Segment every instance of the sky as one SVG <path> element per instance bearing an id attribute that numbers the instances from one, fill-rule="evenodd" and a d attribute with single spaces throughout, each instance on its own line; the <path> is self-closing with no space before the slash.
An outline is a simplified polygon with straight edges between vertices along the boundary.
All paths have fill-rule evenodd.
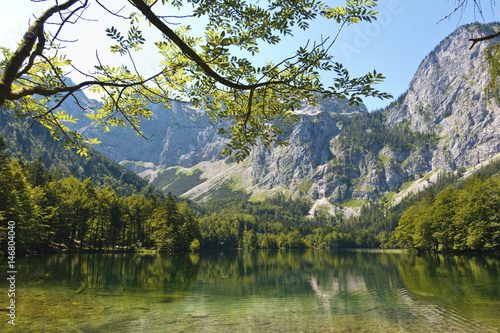
<path id="1" fill-rule="evenodd" d="M 344 28 L 332 49 L 334 60 L 342 63 L 351 71 L 352 75 L 362 75 L 374 70 L 383 74 L 386 78 L 383 84 L 376 85 L 377 89 L 387 92 L 396 98 L 407 90 L 409 84 L 420 63 L 429 52 L 445 38 L 461 25 L 477 21 L 484 23 L 500 21 L 500 1 L 491 6 L 489 0 L 483 0 L 482 15 L 470 5 L 463 12 L 459 11 L 447 18 L 455 9 L 458 0 L 379 0 L 377 9 L 379 13 L 378 20 L 373 23 L 362 23 Z M 117 65 L 124 60 L 110 55 L 105 52 L 110 43 L 105 33 L 105 29 L 116 23 L 107 13 L 94 6 L 86 14 L 86 18 L 94 20 L 82 22 L 86 27 L 82 29 L 80 24 L 70 27 L 64 36 L 68 40 L 79 40 L 65 50 L 77 66 L 91 68 L 96 62 L 96 54 L 103 62 L 108 60 Z M 0 0 L 0 45 L 13 49 L 21 39 L 33 17 L 33 13 L 38 14 L 50 6 L 54 1 L 34 2 L 27 0 Z M 299 46 L 303 46 L 309 40 L 318 40 L 337 33 L 338 26 L 333 23 L 322 21 L 316 21 L 307 32 L 295 31 L 293 38 L 288 38 L 276 48 L 262 47 L 259 57 L 264 60 L 285 58 Z M 138 62 L 141 71 L 154 73 L 159 59 L 155 51 L 146 47 L 146 51 L 140 54 Z M 368 99 L 363 100 L 370 111 L 385 107 L 391 100 Z M 124 1 L 120 0 L 108 0 L 106 3 L 118 10 Z M 157 32 L 148 33 L 147 38 L 152 41 L 160 36 Z M 332 6 L 342 5 L 342 1 L 324 1 Z M 197 25 L 198 21 L 193 21 L 188 23 L 196 30 L 203 27 Z M 74 72 L 72 78 L 78 81 L 78 75 Z M 331 77 L 325 76 L 326 85 Z"/>

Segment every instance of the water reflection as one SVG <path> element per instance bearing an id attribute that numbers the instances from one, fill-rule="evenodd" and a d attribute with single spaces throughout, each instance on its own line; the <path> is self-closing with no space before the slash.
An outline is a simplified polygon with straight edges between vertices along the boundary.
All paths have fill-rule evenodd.
<path id="1" fill-rule="evenodd" d="M 495 257 L 445 256 L 415 256 L 401 252 L 325 251 L 321 250 L 277 251 L 242 251 L 204 252 L 200 254 L 169 256 L 153 254 L 90 254 L 31 257 L 18 260 L 19 315 L 19 323 L 25 331 L 45 331 L 56 328 L 62 331 L 107 332 L 180 332 L 184 331 L 215 332 L 308 332 L 361 331 L 372 332 L 473 331 L 494 332 L 500 325 L 500 261 Z M 6 272 L 6 262 L 2 261 L 1 269 Z M 4 288 L 7 284 L 2 280 L 0 287 Z"/>
<path id="2" fill-rule="evenodd" d="M 43 285 L 48 288 L 59 288 L 63 286 L 78 293 L 83 292 L 82 285 L 86 292 L 103 293 L 117 293 L 163 291 L 169 293 L 169 285 L 174 285 L 180 291 L 189 291 L 196 278 L 199 265 L 197 265 L 198 255 L 169 256 L 132 254 L 101 254 L 74 254 L 68 255 L 64 254 L 46 257 L 29 257 L 18 261 L 18 268 L 24 272 L 21 278 L 21 285 Z"/>
<path id="3" fill-rule="evenodd" d="M 500 309 L 500 262 L 497 257 L 477 256 L 465 256 L 436 255 L 432 256 L 411 256 L 405 261 L 399 263 L 398 269 L 405 283 L 407 289 L 414 298 L 404 298 L 410 309 L 416 309 L 423 308 L 422 315 L 433 325 L 439 327 L 445 325 L 451 330 L 458 331 L 466 329 L 471 332 L 482 331 L 498 332 Z"/>

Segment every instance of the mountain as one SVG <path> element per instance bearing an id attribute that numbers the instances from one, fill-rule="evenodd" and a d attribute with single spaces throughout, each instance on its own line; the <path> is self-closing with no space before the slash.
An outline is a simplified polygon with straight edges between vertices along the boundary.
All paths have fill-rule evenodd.
<path id="1" fill-rule="evenodd" d="M 500 126 L 499 105 L 491 101 L 485 101 L 484 87 L 489 79 L 483 53 L 489 43 L 484 43 L 469 50 L 470 44 L 468 39 L 474 36 L 492 34 L 500 29 L 500 24 L 483 25 L 473 24 L 460 28 L 436 47 L 424 60 L 418 69 L 403 101 L 389 110 L 387 120 L 389 126 L 409 122 L 411 130 L 423 133 L 432 133 L 440 137 L 439 142 L 433 150 L 427 169 L 441 168 L 446 171 L 455 170 L 461 167 L 469 167 L 489 159 L 500 151 Z"/>
<path id="2" fill-rule="evenodd" d="M 375 200 L 383 200 L 390 203 L 397 202 L 410 192 L 424 187 L 438 178 L 439 174 L 472 167 L 490 160 L 500 152 L 500 111 L 495 102 L 486 101 L 484 91 L 488 78 L 483 52 L 488 43 L 480 43 L 470 50 L 469 38 L 492 33 L 500 29 L 499 23 L 485 25 L 473 24 L 460 27 L 443 41 L 422 61 L 406 93 L 383 110 L 369 113 L 363 105 L 353 108 L 341 100 L 323 100 L 319 106 L 306 106 L 298 112 L 300 119 L 295 125 L 285 128 L 284 136 L 290 145 L 271 149 L 254 147 L 250 156 L 239 165 L 219 154 L 227 140 L 217 135 L 217 127 L 210 124 L 204 111 L 187 104 L 172 102 L 170 109 L 157 105 L 151 105 L 154 120 L 142 123 L 141 128 L 149 140 L 137 136 L 131 130 L 115 129 L 105 135 L 91 125 L 82 128 L 86 135 L 99 137 L 102 142 L 97 149 L 166 192 L 170 192 L 201 202 L 216 198 L 228 197 L 239 191 L 250 194 L 252 200 L 262 200 L 277 193 L 298 197 L 307 197 L 313 202 L 311 214 L 321 209 L 333 215 L 341 210 L 348 215 L 356 213 L 363 204 Z"/>
<path id="3" fill-rule="evenodd" d="M 342 121 L 357 114 L 367 113 L 366 106 L 350 107 L 346 101 L 330 99 L 325 99 L 317 106 L 307 106 L 298 111 L 300 120 L 296 125 L 285 128 L 284 136 L 291 145 L 284 147 L 269 149 L 258 147 L 254 148 L 250 157 L 241 164 L 234 163 L 231 158 L 222 158 L 221 151 L 228 141 L 217 134 L 217 127 L 210 124 L 208 117 L 203 110 L 193 108 L 188 104 L 173 102 L 168 110 L 159 105 L 151 105 L 155 120 L 142 123 L 141 127 L 146 136 L 153 135 L 151 139 L 146 140 L 133 134 L 132 130 L 115 129 L 103 135 L 97 127 L 90 127 L 83 129 L 86 136 L 98 136 L 102 143 L 96 147 L 104 153 L 140 175 L 149 179 L 155 186 L 178 195 L 183 195 L 198 201 L 203 201 L 221 196 L 228 196 L 232 190 L 242 190 L 253 194 L 254 198 L 265 197 L 277 192 L 304 194 L 308 191 L 319 168 L 332 158 L 328 143 L 341 132 Z"/>
<path id="4" fill-rule="evenodd" d="M 408 189 L 419 190 L 428 183 L 436 180 L 439 174 L 472 167 L 496 157 L 500 150 L 500 135 L 499 129 L 500 116 L 498 105 L 493 101 L 486 101 L 484 91 L 488 78 L 487 69 L 484 59 L 483 53 L 488 43 L 481 44 L 470 50 L 469 37 L 492 34 L 500 29 L 500 25 L 496 23 L 487 25 L 473 24 L 460 27 L 437 46 L 421 63 L 406 93 L 386 109 L 371 113 L 351 124 L 332 142 L 331 149 L 339 163 L 340 176 L 345 176 L 348 181 L 336 187 L 342 196 L 336 195 L 327 197 L 330 202 L 344 202 L 349 198 L 357 200 L 373 200 L 385 195 L 387 199 L 397 202 L 408 193 Z M 351 176 L 344 170 L 354 170 Z"/>

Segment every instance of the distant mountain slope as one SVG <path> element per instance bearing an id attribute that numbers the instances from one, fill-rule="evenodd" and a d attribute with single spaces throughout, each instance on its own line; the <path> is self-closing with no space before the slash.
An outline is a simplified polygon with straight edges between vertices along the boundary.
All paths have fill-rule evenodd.
<path id="1" fill-rule="evenodd" d="M 331 157 L 328 146 L 330 140 L 340 133 L 339 125 L 342 119 L 360 113 L 367 113 L 365 106 L 350 107 L 346 101 L 341 100 L 327 99 L 317 106 L 306 106 L 298 112 L 300 120 L 296 126 L 286 128 L 284 135 L 291 145 L 272 149 L 254 148 L 251 157 L 241 164 L 234 164 L 231 159 L 222 158 L 221 151 L 227 142 L 226 138 L 217 135 L 217 126 L 211 125 L 204 110 L 196 109 L 188 104 L 173 102 L 170 108 L 165 108 L 161 105 L 151 105 L 154 120 L 142 123 L 141 128 L 146 136 L 153 136 L 148 140 L 139 137 L 129 129 L 125 130 L 118 128 L 104 134 L 97 127 L 89 126 L 82 128 L 86 135 L 91 137 L 96 136 L 103 141 L 96 148 L 140 175 L 149 179 L 155 186 L 178 195 L 183 195 L 201 201 L 206 200 L 213 196 L 214 191 L 221 195 L 217 188 L 230 186 L 234 190 L 240 189 L 264 197 L 276 192 L 295 193 L 299 187 L 301 192 L 307 192 L 317 167 L 327 162 Z M 297 167 L 302 171 L 294 171 Z M 225 191 L 229 196 L 230 191 Z"/>
<path id="2" fill-rule="evenodd" d="M 297 112 L 300 116 L 299 123 L 285 129 L 284 137 L 290 142 L 290 146 L 271 149 L 255 147 L 249 157 L 241 164 L 232 163 L 232 159 L 225 159 L 219 154 L 226 142 L 224 138 L 217 135 L 217 127 L 210 124 L 204 112 L 189 105 L 174 102 L 169 110 L 158 104 L 152 106 L 154 121 L 144 122 L 141 127 L 146 136 L 154 135 L 150 140 L 144 140 L 129 130 L 116 129 L 104 135 L 93 126 L 82 128 L 88 136 L 98 136 L 103 142 L 97 148 L 113 159 L 147 179 L 160 189 L 200 201 L 232 195 L 233 190 L 248 192 L 254 200 L 261 200 L 278 192 L 293 196 L 309 197 L 314 203 L 312 213 L 321 208 L 333 214 L 341 209 L 348 214 L 355 213 L 363 203 L 380 199 L 390 201 L 397 197 L 399 192 L 406 193 L 415 181 L 430 182 L 441 172 L 471 167 L 489 160 L 500 151 L 500 111 L 498 105 L 488 104 L 484 97 L 484 88 L 488 78 L 483 61 L 483 50 L 489 44 L 481 43 L 470 50 L 469 38 L 500 30 L 497 23 L 485 25 L 475 24 L 460 27 L 441 43 L 423 60 L 407 92 L 384 110 L 368 113 L 364 107 L 354 108 L 339 100 L 323 100 L 318 107 L 306 106 Z"/>
<path id="3" fill-rule="evenodd" d="M 8 110 L 0 110 L 0 135 L 6 139 L 7 152 L 11 157 L 24 159 L 31 162 L 41 156 L 45 165 L 49 170 L 61 172 L 65 176 L 73 175 L 79 179 L 83 180 L 90 177 L 95 185 L 99 187 L 110 186 L 121 195 L 130 195 L 134 193 L 148 194 L 156 191 L 147 182 L 131 172 L 92 148 L 89 149 L 88 156 L 84 157 L 78 155 L 75 150 L 70 150 L 63 147 L 61 142 L 54 141 L 47 129 L 36 124 L 32 126 L 27 120 L 15 119 Z"/>
<path id="4" fill-rule="evenodd" d="M 85 134 L 91 137 L 98 137 L 103 142 L 95 147 L 111 158 L 119 162 L 127 160 L 149 162 L 157 166 L 167 167 L 172 166 L 192 167 L 202 161 L 222 159 L 221 151 L 225 146 L 226 140 L 217 134 L 217 127 L 210 124 L 209 119 L 203 110 L 197 109 L 186 103 L 171 102 L 170 108 L 165 108 L 163 104 L 153 104 L 149 106 L 153 112 L 153 121 L 145 121 L 140 125 L 146 139 L 137 135 L 132 129 L 112 128 L 110 132 L 106 133 L 96 126 L 90 126 L 82 128 Z"/>

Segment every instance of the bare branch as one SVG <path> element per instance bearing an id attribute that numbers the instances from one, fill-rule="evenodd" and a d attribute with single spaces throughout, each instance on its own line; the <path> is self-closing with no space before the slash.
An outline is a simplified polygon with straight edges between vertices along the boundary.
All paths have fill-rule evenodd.
<path id="1" fill-rule="evenodd" d="M 470 1 L 474 2 L 473 3 L 473 7 L 474 17 L 476 16 L 476 12 L 479 13 L 480 17 L 484 20 L 483 10 L 481 4 L 481 0 L 457 0 L 455 2 L 456 4 L 455 9 L 449 14 L 437 22 L 438 25 L 440 22 L 450 18 L 459 11 L 460 11 L 460 17 L 459 21 L 461 21 L 462 17 L 463 14 L 469 2 Z M 490 0 L 490 6 L 492 10 L 492 12 L 494 12 L 495 0 Z"/>
<path id="2" fill-rule="evenodd" d="M 471 50 L 478 42 L 489 40 L 493 39 L 499 36 L 500 36 L 500 31 L 498 32 L 493 34 L 478 38 L 472 38 L 468 40 L 472 42 L 473 42 L 469 49 Z"/>
<path id="3" fill-rule="evenodd" d="M 57 108 L 61 106 L 64 101 L 70 96 L 73 96 L 74 92 L 67 92 L 69 93 L 65 94 L 62 99 L 58 101 L 58 103 L 47 111 L 47 113 L 51 113 L 57 109 Z"/>
<path id="4" fill-rule="evenodd" d="M 71 92 L 71 97 L 73 97 L 74 101 L 74 103 L 82 110 L 79 112 L 87 110 L 94 108 L 93 107 L 96 103 L 96 101 L 93 101 L 90 105 L 86 106 L 82 106 L 80 103 L 79 99 L 72 93 Z"/>
<path id="5" fill-rule="evenodd" d="M 72 16 L 76 14 L 79 10 L 88 8 L 88 0 L 85 0 L 85 2 L 74 10 L 68 15 L 64 18 L 63 19 L 62 15 L 60 11 L 59 13 L 61 17 L 61 23 L 57 23 L 60 25 L 59 28 L 53 37 L 53 40 L 57 40 L 59 34 L 62 30 L 63 26 L 69 21 Z M 78 16 L 75 22 L 71 22 L 72 24 L 76 23 L 81 16 L 82 15 L 76 15 Z M 51 42 L 51 45 L 53 45 L 53 42 Z"/>
<path id="6" fill-rule="evenodd" d="M 99 6 L 100 6 L 109 13 L 114 16 L 124 19 L 130 19 L 133 17 L 129 16 L 128 17 L 124 16 L 117 14 L 122 11 L 125 7 L 123 7 L 119 10 L 117 12 L 113 12 L 107 8 L 107 7 L 102 4 L 97 0 L 95 0 Z"/>
<path id="7" fill-rule="evenodd" d="M 455 8 L 452 12 L 437 22 L 438 25 L 442 20 L 448 19 L 452 16 L 457 12 L 458 12 L 460 9 L 462 13 L 464 9 L 463 7 L 467 4 L 467 2 L 470 0 L 462 0 L 462 2 L 458 5 Z"/>
<path id="8" fill-rule="evenodd" d="M 174 18 L 176 19 L 191 18 L 195 17 L 194 13 L 189 15 L 158 15 L 159 18 L 166 19 Z"/>
<path id="9" fill-rule="evenodd" d="M 250 92 L 248 100 L 247 111 L 245 115 L 245 117 L 243 125 L 244 130 L 246 131 L 248 121 L 252 113 L 252 109 L 253 97 L 255 90 L 256 89 L 251 89 Z"/>

